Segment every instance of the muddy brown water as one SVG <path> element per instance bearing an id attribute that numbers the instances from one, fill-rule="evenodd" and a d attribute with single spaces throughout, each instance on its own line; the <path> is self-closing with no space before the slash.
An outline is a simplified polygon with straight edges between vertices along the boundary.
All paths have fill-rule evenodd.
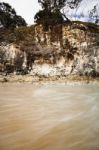
<path id="1" fill-rule="evenodd" d="M 0 84 L 0 150 L 99 150 L 99 84 L 82 84 L 84 85 L 77 84 L 73 85 L 73 84 L 69 85 L 59 84 L 40 85 L 26 84 L 13 84 L 7 83 L 9 84 Z"/>

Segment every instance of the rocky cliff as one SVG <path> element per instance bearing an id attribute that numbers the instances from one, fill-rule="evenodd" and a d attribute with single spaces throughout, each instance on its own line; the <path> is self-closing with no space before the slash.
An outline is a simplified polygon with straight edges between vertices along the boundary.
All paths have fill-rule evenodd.
<path id="1" fill-rule="evenodd" d="M 7 74 L 11 73 L 18 74 L 26 74 L 26 73 L 30 74 L 34 76 L 47 76 L 45 77 L 53 76 L 57 76 L 57 77 L 70 75 L 91 76 L 96 77 L 94 76 L 99 76 L 99 26 L 89 23 L 75 22 L 71 22 L 73 23 L 65 23 L 61 25 L 54 26 L 50 26 L 47 31 L 44 31 L 42 25 L 37 25 L 30 27 L 26 27 L 29 29 L 25 29 L 24 33 L 23 30 L 17 29 L 19 31 L 8 34 L 5 36 L 2 34 L 1 42 L 0 47 L 0 73 L 2 74 L 6 73 Z"/>

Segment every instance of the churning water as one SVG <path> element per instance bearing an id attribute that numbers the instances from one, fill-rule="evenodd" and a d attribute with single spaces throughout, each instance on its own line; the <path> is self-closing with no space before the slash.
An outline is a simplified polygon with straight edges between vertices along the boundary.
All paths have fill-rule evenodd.
<path id="1" fill-rule="evenodd" d="M 72 85 L 52 84 L 48 85 L 18 84 L 13 84 L 7 83 L 9 84 L 0 84 L 0 150 L 99 150 L 99 84 L 89 84 L 77 85 L 79 84 Z"/>

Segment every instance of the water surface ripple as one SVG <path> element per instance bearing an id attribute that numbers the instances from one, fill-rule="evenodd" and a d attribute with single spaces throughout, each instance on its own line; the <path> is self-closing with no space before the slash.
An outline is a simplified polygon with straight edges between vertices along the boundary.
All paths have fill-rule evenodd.
<path id="1" fill-rule="evenodd" d="M 0 150 L 99 150 L 99 84 L 68 85 L 62 84 L 39 85 L 27 84 L 13 84 L 7 83 L 9 84 L 0 84 Z"/>

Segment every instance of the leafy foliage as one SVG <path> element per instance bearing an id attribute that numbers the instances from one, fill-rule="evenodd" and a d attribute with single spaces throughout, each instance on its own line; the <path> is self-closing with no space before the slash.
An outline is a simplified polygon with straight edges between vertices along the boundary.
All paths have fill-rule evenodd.
<path id="1" fill-rule="evenodd" d="M 62 15 L 61 14 L 59 10 L 58 10 L 54 12 L 44 10 L 40 10 L 35 16 L 35 20 L 37 22 L 35 23 L 42 24 L 44 25 L 44 29 L 47 30 L 47 27 L 50 25 L 58 24 L 59 23 L 63 23 L 64 20 Z"/>
<path id="2" fill-rule="evenodd" d="M 14 28 L 18 26 L 26 26 L 26 22 L 25 21 L 22 17 L 17 15 L 15 11 L 8 3 L 4 3 L 0 2 L 0 25 L 6 28 Z"/>
<path id="3" fill-rule="evenodd" d="M 71 8 L 76 7 L 77 7 L 77 5 L 83 0 L 38 0 L 38 4 L 39 2 L 42 7 L 42 10 L 41 10 L 36 14 L 34 18 L 36 23 L 40 23 L 44 25 L 46 29 L 49 25 L 52 25 L 62 23 L 65 21 L 70 21 L 66 16 L 66 15 L 61 12 L 61 10 L 67 3 Z"/>

